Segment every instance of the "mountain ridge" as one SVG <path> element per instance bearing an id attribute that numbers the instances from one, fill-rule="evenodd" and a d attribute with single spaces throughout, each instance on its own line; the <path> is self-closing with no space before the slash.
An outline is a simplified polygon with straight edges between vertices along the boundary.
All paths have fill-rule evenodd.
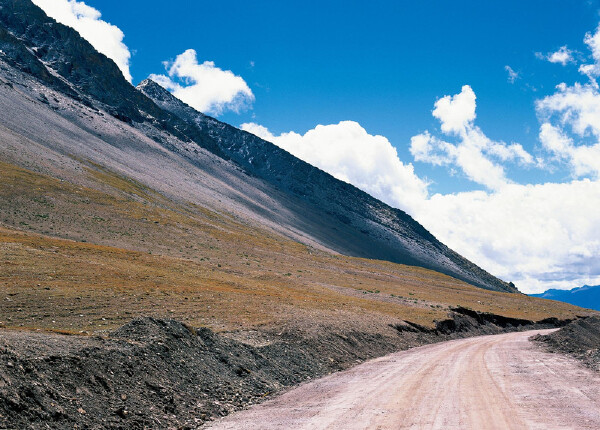
<path id="1" fill-rule="evenodd" d="M 585 286 L 575 288 L 568 290 L 549 289 L 542 293 L 536 294 L 531 294 L 530 296 L 560 301 L 585 308 L 592 309 L 600 311 L 600 285 L 596 286 L 584 285 Z"/>
<path id="2" fill-rule="evenodd" d="M 161 107 L 178 116 L 185 121 L 196 125 L 216 140 L 227 157 L 240 165 L 246 170 L 271 183 L 277 183 L 297 195 L 314 199 L 321 189 L 320 182 L 325 178 L 331 178 L 338 190 L 325 197 L 321 197 L 320 201 L 333 199 L 337 200 L 338 196 L 344 195 L 359 196 L 349 201 L 366 200 L 365 206 L 352 210 L 370 218 L 366 220 L 377 223 L 389 229 L 397 229 L 397 223 L 404 227 L 400 233 L 409 235 L 409 239 L 424 238 L 448 259 L 457 259 L 463 264 L 470 265 L 470 269 L 485 277 L 483 271 L 441 243 L 420 224 L 402 210 L 391 207 L 376 199 L 352 185 L 336 179 L 319 169 L 297 158 L 275 145 L 256 136 L 210 117 L 197 111 L 178 99 L 151 79 L 146 79 L 136 87 Z M 405 255 L 402 259 L 380 254 L 374 257 L 405 264 L 411 264 L 437 270 L 447 274 L 451 274 L 438 264 L 426 263 Z M 475 281 L 471 278 L 452 273 L 456 277 L 484 288 L 485 283 Z M 358 249 L 345 250 L 356 256 L 373 258 L 373 255 L 361 255 Z M 363 222 L 359 227 L 359 231 L 368 231 L 372 227 Z M 507 283 L 503 283 L 504 291 L 515 291 Z M 349 202 L 336 202 L 345 209 L 349 209 Z M 340 220 L 346 223 L 359 221 L 345 217 Z M 297 180 L 304 175 L 305 181 Z M 405 248 L 406 253 L 411 252 Z"/>

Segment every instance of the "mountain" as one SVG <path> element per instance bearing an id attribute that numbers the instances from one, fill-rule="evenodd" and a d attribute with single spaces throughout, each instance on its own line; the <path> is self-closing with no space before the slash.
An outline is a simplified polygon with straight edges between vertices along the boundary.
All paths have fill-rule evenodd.
<path id="1" fill-rule="evenodd" d="M 491 276 L 441 243 L 422 226 L 403 211 L 392 208 L 351 185 L 336 179 L 323 171 L 300 160 L 273 144 L 194 110 L 148 78 L 136 87 L 162 108 L 180 118 L 188 124 L 196 126 L 214 140 L 222 153 L 246 171 L 285 192 L 322 211 L 329 217 L 333 217 L 336 224 L 343 225 L 345 237 L 329 232 L 323 232 L 318 225 L 310 228 L 311 235 L 331 249 L 345 254 L 368 258 L 382 259 L 399 263 L 421 266 L 445 273 L 480 287 L 500 291 L 516 291 L 509 285 Z M 303 220 L 307 224 L 312 220 Z"/>
<path id="2" fill-rule="evenodd" d="M 572 290 L 564 290 L 550 289 L 540 294 L 533 294 L 530 296 L 559 301 L 579 306 L 583 308 L 592 309 L 600 311 L 600 286 L 592 286 L 584 285 L 586 286 L 570 289 Z"/>
<path id="3" fill-rule="evenodd" d="M 96 51 L 73 30 L 54 21 L 28 0 L 2 0 L 0 12 L 0 60 L 11 68 L 32 75 L 41 84 L 96 112 L 106 112 L 152 142 L 153 151 L 185 158 L 186 162 L 196 167 L 196 174 L 213 176 L 228 183 L 226 176 L 236 176 L 223 196 L 231 199 L 225 208 L 306 244 L 346 255 L 413 265 L 435 270 L 482 288 L 499 291 L 516 292 L 515 287 L 494 277 L 441 243 L 422 226 L 403 211 L 392 208 L 358 189 L 300 160 L 269 142 L 197 112 L 151 81 L 144 81 L 137 89 L 129 84 L 112 61 Z M 106 159 L 106 153 L 92 146 L 68 148 L 64 142 L 61 150 L 122 172 L 147 185 L 150 173 L 141 163 L 156 164 L 147 149 L 144 155 L 149 159 Z M 166 192 L 207 205 L 206 188 L 191 195 L 175 181 L 190 183 L 180 166 L 167 163 L 161 166 L 161 174 L 168 184 L 154 184 L 160 178 L 154 177 L 151 186 L 158 186 Z M 74 112 L 62 112 L 82 130 L 99 125 L 84 124 L 87 118 Z M 115 146 L 129 144 L 111 132 L 121 142 Z M 214 204 L 215 197 L 213 188 L 211 200 Z"/>

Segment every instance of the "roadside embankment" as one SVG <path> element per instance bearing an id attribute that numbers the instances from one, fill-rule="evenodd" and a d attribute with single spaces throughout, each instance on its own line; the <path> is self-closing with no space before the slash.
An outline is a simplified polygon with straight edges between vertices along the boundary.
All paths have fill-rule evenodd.
<path id="1" fill-rule="evenodd" d="M 307 380 L 350 367 L 358 363 L 396 351 L 455 338 L 529 329 L 554 327 L 562 323 L 557 320 L 547 320 L 537 323 L 525 320 L 510 319 L 459 308 L 450 312 L 447 320 L 439 321 L 434 329 L 407 322 L 389 326 L 372 333 L 337 329 L 309 335 L 301 332 L 258 333 L 269 342 L 241 342 L 229 334 L 218 334 L 206 328 L 196 329 L 174 320 L 138 318 L 105 336 L 73 336 L 51 333 L 9 330 L 0 330 L 0 427 L 40 429 L 107 428 L 139 429 L 148 428 L 197 428 L 205 422 L 258 402 L 283 389 Z"/>
<path id="2" fill-rule="evenodd" d="M 570 323 L 559 330 L 548 335 L 543 336 L 539 335 L 532 338 L 537 341 L 543 342 L 550 351 L 567 354 L 572 356 L 583 362 L 586 366 L 600 372 L 600 316 L 590 316 L 590 317 L 579 319 Z"/>

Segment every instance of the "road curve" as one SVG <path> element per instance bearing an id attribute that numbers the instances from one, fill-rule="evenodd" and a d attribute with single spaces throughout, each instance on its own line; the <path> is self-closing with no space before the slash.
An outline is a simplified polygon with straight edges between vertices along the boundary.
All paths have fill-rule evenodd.
<path id="1" fill-rule="evenodd" d="M 337 373 L 303 385 L 269 401 L 232 415 L 209 426 L 210 429 L 266 429 L 463 429 L 600 429 L 600 375 L 581 367 L 576 361 L 565 356 L 543 352 L 541 348 L 527 339 L 534 334 L 549 331 L 530 331 L 464 339 L 430 345 L 396 353 L 370 361 L 343 372 Z"/>

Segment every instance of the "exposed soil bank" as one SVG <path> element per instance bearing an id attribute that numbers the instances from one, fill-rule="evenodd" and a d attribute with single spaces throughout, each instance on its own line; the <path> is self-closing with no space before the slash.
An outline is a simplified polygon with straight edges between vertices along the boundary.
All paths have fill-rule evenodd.
<path id="1" fill-rule="evenodd" d="M 535 336 L 533 339 L 544 343 L 550 351 L 555 352 L 568 354 L 583 362 L 586 366 L 600 372 L 600 316 L 592 316 L 583 319 L 575 320 L 561 329 L 548 335 L 542 336 Z"/>
<path id="2" fill-rule="evenodd" d="M 535 324 L 531 321 L 507 319 L 459 308 L 450 313 L 449 318 L 431 329 L 408 323 L 372 333 L 333 330 L 314 336 L 298 333 L 261 333 L 275 339 L 263 346 L 252 346 L 206 329 L 195 329 L 173 320 L 137 319 L 113 332 L 107 337 L 87 337 L 5 330 L 0 332 L 0 427 L 40 429 L 50 428 L 65 429 L 162 429 L 170 428 L 193 429 L 208 421 L 264 399 L 273 393 L 306 380 L 349 367 L 365 360 L 412 347 L 460 337 L 556 326 L 560 321 L 550 320 Z"/>

